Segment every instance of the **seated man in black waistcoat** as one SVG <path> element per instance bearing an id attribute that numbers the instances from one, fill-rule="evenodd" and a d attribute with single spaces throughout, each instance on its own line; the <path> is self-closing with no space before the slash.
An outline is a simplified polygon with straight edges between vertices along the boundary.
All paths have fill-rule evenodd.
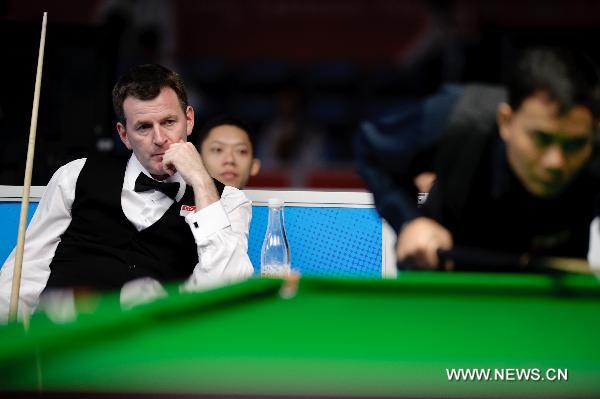
<path id="1" fill-rule="evenodd" d="M 516 66 L 509 84 L 506 101 L 502 91 L 482 86 L 447 87 L 440 93 L 400 115 L 364 125 L 358 141 L 363 176 L 374 193 L 378 210 L 399 233 L 396 250 L 399 261 L 410 260 L 413 266 L 428 268 L 439 267 L 438 250 L 454 248 L 483 249 L 490 253 L 503 253 L 586 258 L 589 228 L 593 213 L 593 202 L 599 187 L 596 173 L 592 171 L 591 162 L 600 110 L 598 75 L 595 66 L 581 55 L 554 48 L 534 48 L 525 52 Z M 421 208 L 417 207 L 413 177 L 424 171 L 436 172 L 437 178 L 426 202 Z M 491 270 L 482 263 L 480 268 L 470 263 L 469 269 Z"/>
<path id="2" fill-rule="evenodd" d="M 160 291 L 163 282 L 185 280 L 182 288 L 190 290 L 215 281 L 239 279 L 250 275 L 253 269 L 247 254 L 247 239 L 251 213 L 251 203 L 240 190 L 223 185 L 209 176 L 194 145 L 186 141 L 194 126 L 194 110 L 188 105 L 186 92 L 179 75 L 159 65 L 144 65 L 132 69 L 121 78 L 113 89 L 113 103 L 118 122 L 116 128 L 125 146 L 134 152 L 127 161 L 88 158 L 75 160 L 61 167 L 51 179 L 28 228 L 23 263 L 19 309 L 21 313 L 24 304 L 31 310 L 38 305 L 40 294 L 71 287 L 83 287 L 98 290 L 129 288 L 121 297 Z M 0 319 L 6 320 L 14 260 L 14 250 L 0 270 Z"/>

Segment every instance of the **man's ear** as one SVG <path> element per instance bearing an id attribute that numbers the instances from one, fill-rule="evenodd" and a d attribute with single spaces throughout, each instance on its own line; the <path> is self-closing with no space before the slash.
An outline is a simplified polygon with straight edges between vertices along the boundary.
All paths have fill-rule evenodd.
<path id="1" fill-rule="evenodd" d="M 256 176 L 259 172 L 261 167 L 261 163 L 260 159 L 254 158 L 252 161 L 250 169 L 250 176 Z"/>
<path id="2" fill-rule="evenodd" d="M 131 146 L 126 133 L 126 129 L 124 125 L 120 122 L 117 122 L 116 127 L 120 138 L 126 147 L 127 149 L 132 150 L 132 146 Z"/>
<path id="3" fill-rule="evenodd" d="M 192 133 L 194 125 L 194 109 L 190 106 L 188 105 L 185 112 L 186 120 L 186 131 L 188 137 L 191 133 Z"/>
<path id="4" fill-rule="evenodd" d="M 510 131 L 509 126 L 511 119 L 513 116 L 513 111 L 511 106 L 504 102 L 498 105 L 497 112 L 497 122 L 498 128 L 500 135 L 505 142 L 510 136 Z"/>

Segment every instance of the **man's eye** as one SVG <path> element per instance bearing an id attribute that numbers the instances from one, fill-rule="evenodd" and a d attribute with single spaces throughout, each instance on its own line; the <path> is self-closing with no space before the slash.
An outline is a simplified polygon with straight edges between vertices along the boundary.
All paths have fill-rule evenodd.
<path id="1" fill-rule="evenodd" d="M 148 124 L 141 124 L 143 125 L 139 125 L 136 129 L 136 130 L 141 131 L 142 131 L 146 130 L 150 128 L 150 125 Z"/>
<path id="2" fill-rule="evenodd" d="M 222 151 L 222 149 L 220 148 L 213 148 L 212 147 L 211 152 L 216 153 L 221 153 Z"/>
<path id="3" fill-rule="evenodd" d="M 242 155 L 246 155 L 250 152 L 248 150 L 244 149 L 240 150 L 237 152 Z"/>
<path id="4" fill-rule="evenodd" d="M 165 124 L 165 125 L 170 126 L 174 125 L 176 121 L 172 119 L 170 119 L 166 121 Z"/>
<path id="5" fill-rule="evenodd" d="M 570 140 L 563 143 L 563 148 L 565 152 L 574 152 L 578 151 L 584 147 L 588 142 L 588 140 L 586 139 L 581 139 L 579 140 Z"/>
<path id="6" fill-rule="evenodd" d="M 534 137 L 536 144 L 539 146 L 545 146 L 543 147 L 550 145 L 554 140 L 552 136 L 548 134 L 537 132 Z"/>

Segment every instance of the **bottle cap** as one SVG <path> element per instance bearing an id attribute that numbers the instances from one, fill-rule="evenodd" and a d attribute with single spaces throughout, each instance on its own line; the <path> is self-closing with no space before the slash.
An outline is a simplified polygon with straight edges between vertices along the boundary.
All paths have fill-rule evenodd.
<path id="1" fill-rule="evenodd" d="M 270 198 L 268 201 L 268 206 L 282 206 L 284 205 L 284 201 L 282 199 L 278 198 Z"/>

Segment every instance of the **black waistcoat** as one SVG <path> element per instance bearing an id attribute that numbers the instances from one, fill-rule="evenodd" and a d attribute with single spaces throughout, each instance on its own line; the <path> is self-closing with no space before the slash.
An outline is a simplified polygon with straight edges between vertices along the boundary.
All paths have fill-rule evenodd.
<path id="1" fill-rule="evenodd" d="M 151 277 L 162 282 L 187 278 L 191 274 L 198 261 L 197 249 L 192 232 L 180 213 L 181 205 L 195 205 L 193 189 L 188 185 L 181 202 L 174 202 L 160 219 L 152 225 L 138 232 L 132 223 L 124 215 L 121 204 L 121 194 L 125 170 L 127 162 L 89 158 L 86 162 L 78 178 L 72 208 L 72 221 L 63 235 L 50 265 L 51 273 L 46 287 L 86 287 L 96 289 L 114 289 L 119 288 L 128 281 L 143 277 Z M 224 186 L 215 179 L 215 184 L 220 196 Z"/>

